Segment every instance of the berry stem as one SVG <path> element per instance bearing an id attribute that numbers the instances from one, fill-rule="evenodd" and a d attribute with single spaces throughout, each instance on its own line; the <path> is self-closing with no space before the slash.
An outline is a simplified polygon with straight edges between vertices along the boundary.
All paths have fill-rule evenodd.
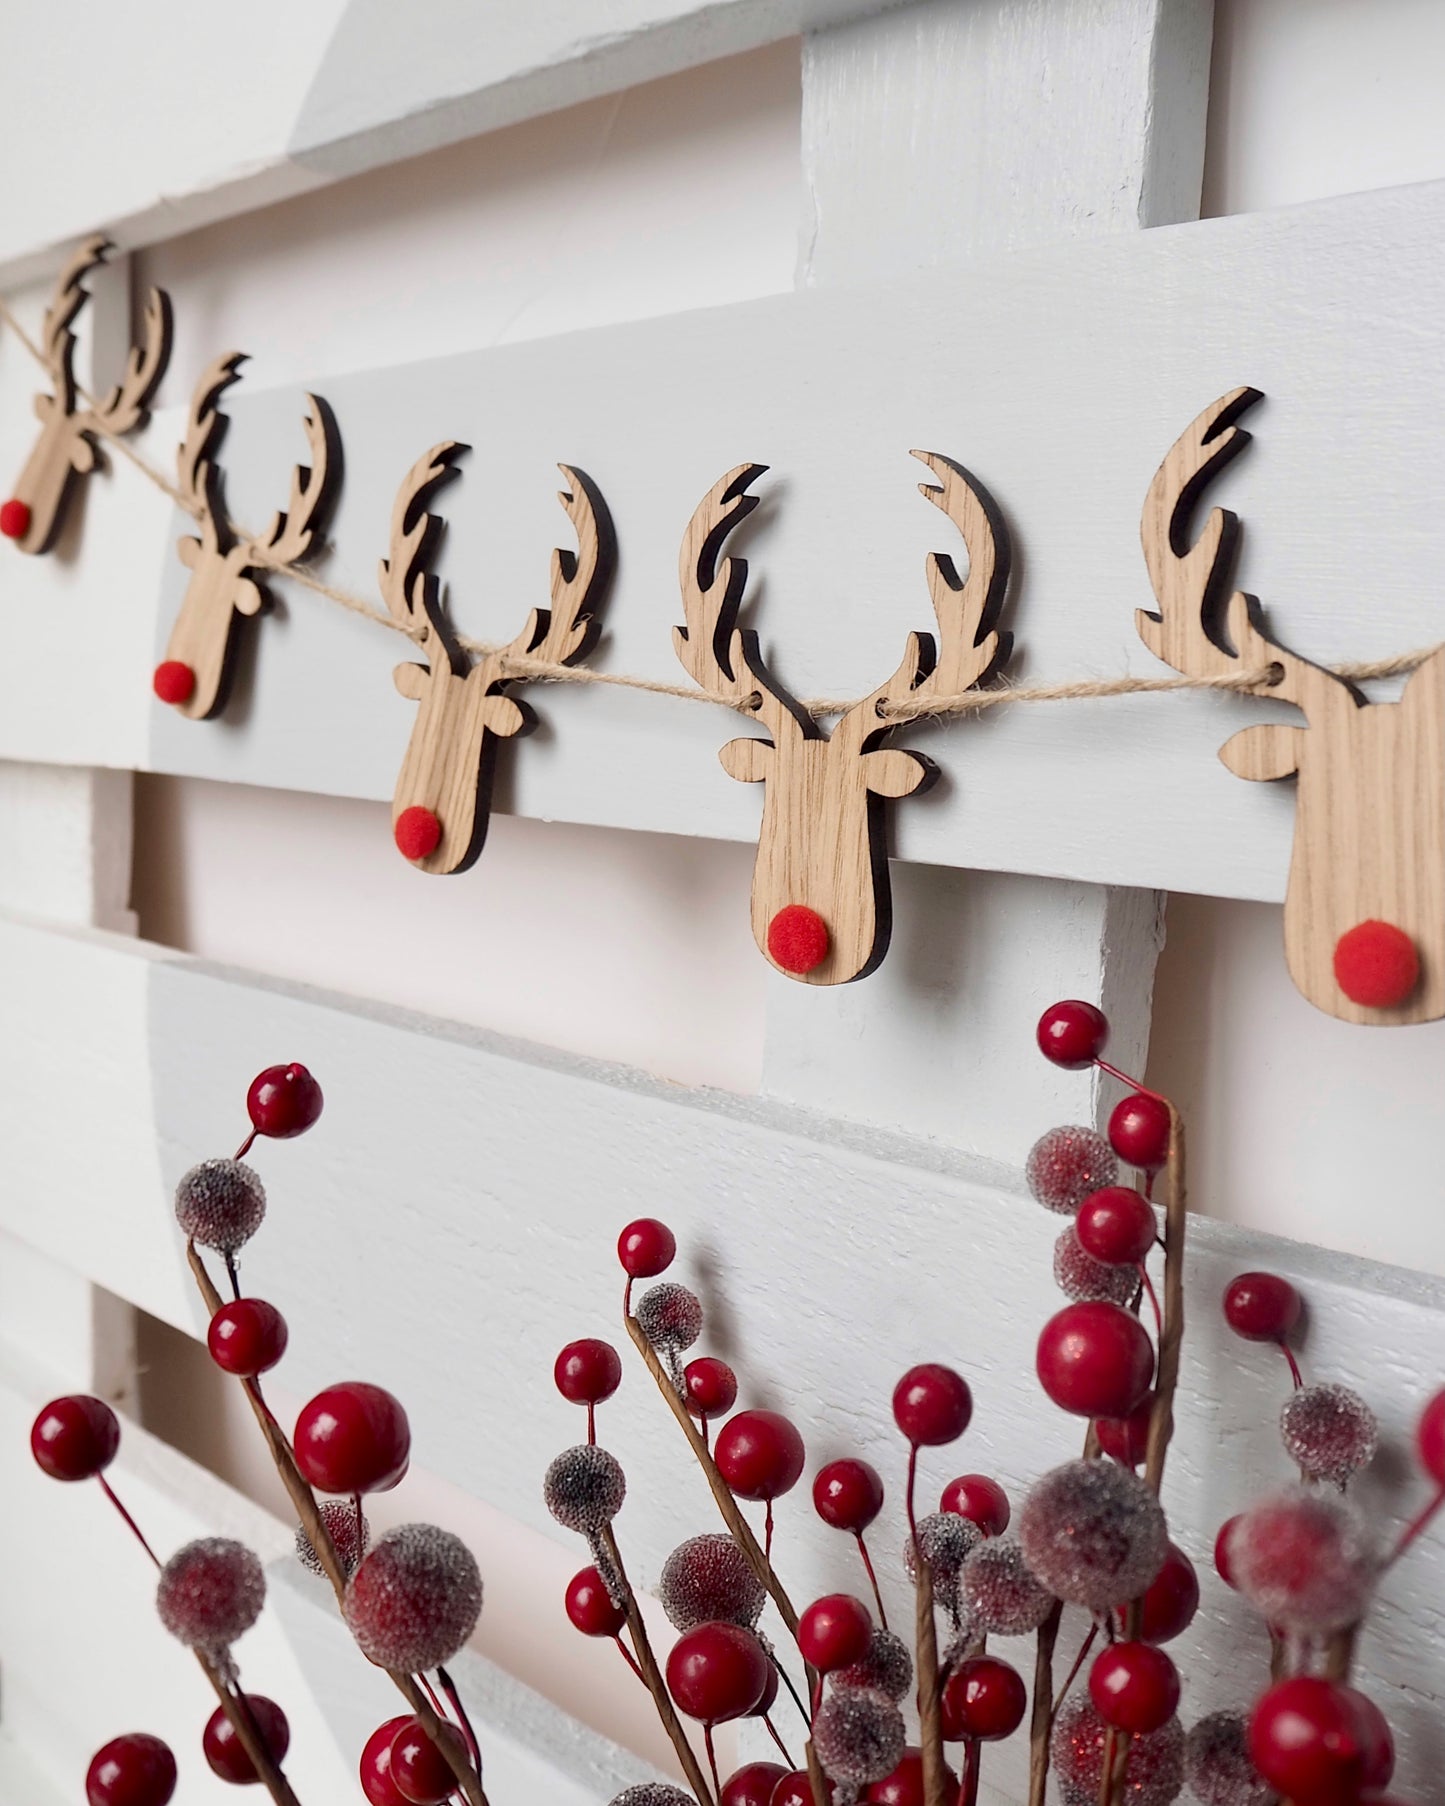
<path id="1" fill-rule="evenodd" d="M 233 1158 L 238 1161 L 243 1159 L 250 1150 L 256 1139 L 258 1131 L 254 1126 L 242 1142 Z"/>
<path id="2" fill-rule="evenodd" d="M 1062 1613 L 1062 1602 L 1056 1603 L 1037 1631 L 1034 1681 L 1030 1725 L 1030 1778 L 1028 1806 L 1044 1806 L 1050 1762 L 1050 1738 L 1052 1727 L 1052 1660 Z"/>
<path id="3" fill-rule="evenodd" d="M 773 1723 L 770 1716 L 764 1715 L 763 1722 L 790 1771 L 796 1771 L 796 1764 Z"/>
<path id="4" fill-rule="evenodd" d="M 916 1528 L 913 1523 L 912 1474 L 916 1447 L 910 1453 L 909 1518 L 914 1534 L 914 1562 L 916 1577 L 915 1639 L 916 1643 L 917 1691 L 925 1798 L 926 1806 L 948 1806 L 947 1770 L 942 1746 L 941 1692 L 931 1570 L 916 1542 Z"/>
<path id="5" fill-rule="evenodd" d="M 790 1676 L 773 1649 L 768 1647 L 767 1652 L 775 1669 L 794 1702 L 806 1730 L 810 1728 L 810 1715 Z"/>
<path id="6" fill-rule="evenodd" d="M 595 1412 L 595 1402 L 589 1398 L 587 1402 L 587 1441 L 589 1445 L 595 1445 L 596 1441 Z"/>
<path id="7" fill-rule="evenodd" d="M 1157 1099 L 1161 1102 L 1168 1104 L 1168 1100 L 1136 1078 L 1130 1075 L 1103 1059 L 1095 1057 L 1094 1064 L 1096 1068 L 1118 1080 L 1132 1090 Z"/>
<path id="8" fill-rule="evenodd" d="M 162 1564 L 134 1518 L 117 1496 L 104 1476 L 102 1473 L 96 1476 L 99 1485 L 105 1495 L 132 1533 L 155 1567 L 159 1570 Z"/>
<path id="9" fill-rule="evenodd" d="M 1097 1620 L 1091 1627 L 1082 1643 L 1077 1655 L 1062 1686 L 1053 1699 L 1051 1709 L 1051 1717 L 1057 1714 L 1064 1702 L 1086 1659 L 1098 1636 L 1099 1626 Z"/>
<path id="10" fill-rule="evenodd" d="M 241 1292 L 238 1271 L 234 1256 L 230 1250 L 225 1250 L 224 1255 L 224 1261 L 234 1301 L 238 1301 L 241 1297 Z"/>
<path id="11" fill-rule="evenodd" d="M 710 1770 L 714 1795 L 720 1797 L 721 1793 L 721 1785 L 714 1745 L 712 1720 L 704 1721 L 704 1742 Z"/>
<path id="12" fill-rule="evenodd" d="M 473 1765 L 480 1778 L 482 1771 L 481 1749 L 457 1688 L 445 1668 L 438 1667 L 437 1672 L 438 1681 L 464 1736 Z"/>
<path id="13" fill-rule="evenodd" d="M 1300 1367 L 1294 1354 L 1287 1342 L 1282 1339 L 1277 1343 L 1289 1367 L 1293 1381 L 1295 1391 L 1303 1388 L 1304 1382 Z"/>
<path id="14" fill-rule="evenodd" d="M 888 1630 L 887 1615 L 873 1563 L 867 1549 L 863 1533 L 859 1531 L 855 1535 L 860 1556 L 872 1588 L 879 1615 L 880 1624 L 883 1629 Z"/>
<path id="15" fill-rule="evenodd" d="M 1387 1572 L 1420 1536 L 1445 1504 L 1445 1485 L 1442 1485 L 1429 1502 L 1406 1527 L 1392 1552 L 1387 1559 L 1381 1572 Z"/>
<path id="16" fill-rule="evenodd" d="M 637 1679 L 646 1687 L 646 1681 L 641 1670 L 632 1654 L 618 1634 L 613 1640 L 619 1652 Z"/>
<path id="17" fill-rule="evenodd" d="M 1156 1340 L 1162 1340 L 1163 1332 L 1163 1320 L 1158 1297 L 1144 1263 L 1140 1261 L 1138 1268 L 1142 1287 L 1149 1300 L 1156 1327 Z"/>
<path id="18" fill-rule="evenodd" d="M 959 1806 L 977 1806 L 981 1768 L 981 1745 L 979 1739 L 971 1737 L 965 1740 L 963 1769 L 958 1798 Z"/>
<path id="19" fill-rule="evenodd" d="M 774 1526 L 773 1502 L 771 1498 L 766 1501 L 765 1508 L 765 1523 L 764 1556 L 771 1566 L 771 1554 Z"/>

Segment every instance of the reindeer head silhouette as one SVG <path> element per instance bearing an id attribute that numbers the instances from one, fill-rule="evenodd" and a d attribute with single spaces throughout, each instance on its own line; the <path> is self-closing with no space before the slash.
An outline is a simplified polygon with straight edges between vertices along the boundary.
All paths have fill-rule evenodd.
<path id="1" fill-rule="evenodd" d="M 1138 631 L 1153 653 L 1182 674 L 1207 677 L 1262 673 L 1249 693 L 1292 703 L 1304 714 L 1305 724 L 1259 723 L 1232 736 L 1219 756 L 1234 775 L 1256 781 L 1298 777 L 1297 813 L 1284 917 L 1287 964 L 1296 986 L 1311 1003 L 1339 1019 L 1366 1024 L 1418 1023 L 1445 1015 L 1445 650 L 1435 652 L 1414 672 L 1395 703 L 1371 703 L 1351 683 L 1289 651 L 1266 632 L 1257 599 L 1230 588 L 1240 524 L 1234 515 L 1216 506 L 1192 546 L 1188 537 L 1191 511 L 1201 489 L 1250 439 L 1236 421 L 1262 396 L 1247 386 L 1223 395 L 1200 414 L 1169 451 L 1148 491 L 1141 528 L 1144 553 L 1160 613 L 1138 612 Z"/>
<path id="2" fill-rule="evenodd" d="M 767 467 L 741 464 L 714 485 L 692 516 L 680 553 L 680 583 L 687 625 L 673 629 L 676 654 L 696 683 L 722 700 L 752 709 L 770 739 L 744 737 L 728 742 L 719 755 L 727 773 L 739 781 L 764 783 L 764 811 L 752 889 L 751 917 L 755 941 L 777 970 L 806 983 L 838 985 L 868 975 L 886 955 L 892 925 L 883 803 L 923 790 L 938 772 L 926 755 L 882 746 L 885 736 L 900 724 L 886 716 L 885 706 L 955 695 L 984 682 L 1008 658 L 1012 636 L 995 630 L 1007 586 L 1010 550 L 1006 525 L 988 492 L 960 466 L 937 453 L 914 452 L 939 480 L 919 491 L 953 520 L 969 553 L 968 578 L 961 579 L 947 554 L 929 554 L 925 571 L 941 635 L 909 633 L 902 663 L 889 679 L 843 714 L 830 736 L 764 667 L 755 633 L 735 626 L 748 572 L 743 559 L 719 556 L 727 537 L 758 503 L 748 487 Z"/>

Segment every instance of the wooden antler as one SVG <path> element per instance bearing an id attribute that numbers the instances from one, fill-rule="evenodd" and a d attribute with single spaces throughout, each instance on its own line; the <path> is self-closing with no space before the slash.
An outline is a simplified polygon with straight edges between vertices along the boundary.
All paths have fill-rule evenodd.
<path id="1" fill-rule="evenodd" d="M 231 351 L 216 358 L 203 373 L 193 391 L 184 438 L 177 451 L 178 486 L 184 501 L 196 514 L 213 540 L 217 536 L 219 510 L 217 456 L 229 422 L 218 406 L 221 395 L 239 379 L 240 368 L 246 360 L 246 354 Z"/>
<path id="2" fill-rule="evenodd" d="M 559 491 L 558 497 L 573 523 L 578 542 L 577 552 L 555 547 L 551 561 L 551 609 L 534 609 L 521 633 L 502 652 L 503 667 L 507 655 L 521 655 L 549 663 L 568 664 L 583 659 L 596 639 L 597 623 L 590 610 L 608 582 L 614 560 L 615 539 L 605 500 L 591 479 L 577 469 L 558 464 L 571 489 Z"/>
<path id="3" fill-rule="evenodd" d="M 392 618 L 430 655 L 439 647 L 454 673 L 464 675 L 468 664 L 447 622 L 438 578 L 427 568 L 445 523 L 425 510 L 426 504 L 441 486 L 458 474 L 455 460 L 470 448 L 458 442 L 439 442 L 419 458 L 408 471 L 396 493 L 391 517 L 389 556 L 379 562 L 379 587 Z"/>
<path id="4" fill-rule="evenodd" d="M 94 405 L 85 416 L 98 428 L 109 434 L 126 434 L 143 425 L 148 417 L 149 404 L 163 376 L 169 360 L 172 331 L 171 309 L 168 295 L 160 289 L 152 288 L 146 301 L 144 341 L 131 349 L 123 377 L 104 400 Z"/>
<path id="5" fill-rule="evenodd" d="M 286 510 L 276 514 L 264 534 L 250 543 L 251 562 L 260 567 L 279 568 L 305 560 L 314 551 L 334 485 L 335 468 L 339 461 L 339 441 L 330 407 L 320 398 L 308 393 L 304 422 L 312 464 L 294 466 Z"/>
<path id="6" fill-rule="evenodd" d="M 76 341 L 69 328 L 89 297 L 89 292 L 83 285 L 85 276 L 104 263 L 113 245 L 102 233 L 85 240 L 63 267 L 42 323 L 41 348 L 58 387 L 63 388 L 65 411 L 70 413 L 74 402 L 73 352 Z"/>

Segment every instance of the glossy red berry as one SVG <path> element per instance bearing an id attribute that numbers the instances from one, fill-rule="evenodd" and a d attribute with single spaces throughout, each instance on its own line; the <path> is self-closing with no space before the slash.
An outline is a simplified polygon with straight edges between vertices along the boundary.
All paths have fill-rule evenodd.
<path id="1" fill-rule="evenodd" d="M 1090 1066 L 1102 1053 L 1108 1037 L 1109 1025 L 1103 1012 L 1090 1003 L 1077 1000 L 1064 1000 L 1054 1004 L 1044 1011 L 1037 1024 L 1036 1037 L 1040 1051 L 1053 1063 L 1068 1070 L 1079 1070 Z"/>
<path id="2" fill-rule="evenodd" d="M 947 1741 L 959 1741 L 969 1737 L 989 1742 L 1010 1736 L 1022 1721 L 1027 1703 L 1027 1688 L 1015 1668 L 992 1656 L 978 1656 L 959 1663 L 950 1674 L 942 1696 L 943 1735 Z"/>
<path id="3" fill-rule="evenodd" d="M 405 1720 L 396 1734 L 391 1747 L 391 1779 L 402 1798 L 410 1806 L 440 1806 L 457 1791 L 457 1779 L 442 1750 L 414 1717 Z"/>
<path id="4" fill-rule="evenodd" d="M 260 1777 L 223 1708 L 217 1707 L 204 1728 L 202 1743 L 205 1759 L 214 1774 L 227 1783 L 242 1785 L 259 1783 Z M 290 1727 L 283 1709 L 265 1695 L 247 1694 L 246 1698 L 263 1746 L 275 1763 L 281 1764 L 290 1746 Z"/>
<path id="5" fill-rule="evenodd" d="M 306 1479 L 315 1489 L 332 1494 L 357 1494 L 389 1490 L 403 1478 L 409 1461 L 410 1433 L 407 1416 L 399 1401 L 383 1388 L 364 1382 L 343 1382 L 320 1392 L 304 1407 L 297 1420 L 293 1442 L 296 1461 Z"/>
<path id="6" fill-rule="evenodd" d="M 0 504 L 0 535 L 13 539 L 23 538 L 30 528 L 33 513 L 30 507 L 23 499 L 11 498 Z"/>
<path id="7" fill-rule="evenodd" d="M 1359 1722 L 1364 1751 L 1364 1789 L 1371 1794 L 1387 1785 L 1393 1776 L 1395 1765 L 1395 1752 L 1393 1736 L 1385 1716 L 1375 1702 L 1357 1689 L 1348 1689 Z"/>
<path id="8" fill-rule="evenodd" d="M 561 1350 L 554 1365 L 554 1380 L 558 1390 L 566 1400 L 578 1404 L 596 1404 L 612 1396 L 620 1385 L 622 1373 L 620 1355 L 610 1343 L 593 1337 L 571 1342 Z"/>
<path id="9" fill-rule="evenodd" d="M 152 687 L 157 699 L 169 705 L 179 706 L 190 700 L 195 691 L 197 679 L 195 669 L 186 662 L 175 660 L 166 660 L 159 664 L 153 672 Z"/>
<path id="10" fill-rule="evenodd" d="M 1131 1468 L 1136 1468 L 1145 1461 L 1155 1393 L 1151 1390 L 1127 1418 L 1100 1418 L 1096 1420 L 1095 1431 L 1101 1448 L 1105 1454 Z"/>
<path id="11" fill-rule="evenodd" d="M 1260 1342 L 1285 1340 L 1297 1325 L 1303 1308 L 1300 1296 L 1292 1284 L 1280 1276 L 1264 1272 L 1251 1272 L 1237 1276 L 1226 1288 L 1223 1298 L 1224 1315 L 1231 1329 L 1243 1339 Z"/>
<path id="12" fill-rule="evenodd" d="M 86 1775 L 86 1798 L 89 1806 L 168 1806 L 174 1795 L 178 1777 L 176 1761 L 170 1749 L 161 1739 L 146 1733 L 127 1733 L 108 1742 L 92 1758 Z"/>
<path id="13" fill-rule="evenodd" d="M 1420 973 L 1420 953 L 1415 940 L 1399 926 L 1376 918 L 1359 923 L 1340 936 L 1333 953 L 1334 976 L 1346 997 L 1361 1006 L 1383 1009 L 1403 1004 L 1416 988 Z"/>
<path id="14" fill-rule="evenodd" d="M 208 1348 L 214 1362 L 226 1373 L 243 1378 L 253 1378 L 275 1367 L 283 1357 L 288 1343 L 288 1329 L 285 1319 L 276 1307 L 261 1299 L 243 1298 L 222 1305 L 212 1318 L 207 1335 Z"/>
<path id="15" fill-rule="evenodd" d="M 766 936 L 768 954 L 783 971 L 803 976 L 815 970 L 827 959 L 831 942 L 829 929 L 822 916 L 805 904 L 789 904 L 777 912 L 770 922 Z"/>
<path id="16" fill-rule="evenodd" d="M 927 1796 L 924 1779 L 922 1750 L 910 1745 L 891 1773 L 881 1780 L 872 1783 L 863 1791 L 862 1800 L 869 1806 L 926 1806 Z M 952 1770 L 944 1764 L 945 1798 L 951 1802 L 957 1798 L 959 1783 Z"/>
<path id="17" fill-rule="evenodd" d="M 913 1446 L 942 1446 L 962 1436 L 969 1424 L 973 1408 L 971 1392 L 965 1380 L 955 1371 L 939 1363 L 924 1363 L 909 1369 L 895 1386 L 892 1401 L 894 1419 L 900 1431 Z"/>
<path id="18" fill-rule="evenodd" d="M 1127 1418 L 1145 1397 L 1154 1376 L 1154 1352 L 1144 1327 L 1127 1311 L 1112 1303 L 1090 1301 L 1068 1305 L 1045 1324 L 1037 1346 L 1037 1373 L 1044 1391 L 1059 1408 L 1080 1416 Z"/>
<path id="19" fill-rule="evenodd" d="M 847 1594 L 832 1594 L 813 1602 L 803 1612 L 798 1624 L 797 1641 L 803 1658 L 821 1673 L 831 1673 L 862 1660 L 869 1650 L 873 1632 L 872 1619 L 865 1605 L 855 1597 Z"/>
<path id="20" fill-rule="evenodd" d="M 954 1513 L 974 1523 L 988 1536 L 1000 1535 L 1010 1523 L 1011 1509 L 1006 1492 L 996 1481 L 984 1475 L 968 1474 L 956 1478 L 945 1487 L 940 1499 L 940 1511 Z"/>
<path id="21" fill-rule="evenodd" d="M 436 813 L 422 805 L 412 805 L 401 811 L 394 823 L 393 831 L 395 844 L 405 859 L 413 861 L 423 860 L 436 850 L 442 838 L 442 825 Z"/>
<path id="22" fill-rule="evenodd" d="M 1176 1713 L 1180 1695 L 1179 1677 L 1171 1658 L 1160 1649 L 1144 1642 L 1117 1642 L 1104 1649 L 1095 1659 L 1089 1675 L 1089 1695 L 1104 1722 L 1133 1734 L 1145 1734 L 1159 1728 Z"/>
<path id="23" fill-rule="evenodd" d="M 1126 1097 L 1111 1111 L 1107 1132 L 1110 1143 L 1120 1160 L 1147 1172 L 1156 1172 L 1167 1163 L 1171 1136 L 1171 1117 L 1169 1107 L 1162 1098 L 1141 1090 Z"/>
<path id="24" fill-rule="evenodd" d="M 771 1806 L 776 1788 L 789 1772 L 777 1763 L 760 1761 L 745 1765 L 734 1772 L 723 1785 L 718 1806 Z"/>
<path id="25" fill-rule="evenodd" d="M 1174 1640 L 1191 1623 L 1198 1609 L 1200 1592 L 1197 1574 L 1191 1559 L 1176 1545 L 1170 1542 L 1162 1568 L 1142 1597 L 1139 1636 L 1143 1642 L 1158 1645 Z"/>
<path id="26" fill-rule="evenodd" d="M 577 1630 L 590 1637 L 616 1637 L 626 1623 L 626 1614 L 621 1606 L 614 1604 L 596 1567 L 588 1566 L 579 1571 L 568 1583 L 565 1595 L 565 1606 L 568 1618 Z"/>
<path id="27" fill-rule="evenodd" d="M 247 1111 L 257 1134 L 276 1139 L 294 1138 L 311 1128 L 322 1113 L 324 1098 L 319 1084 L 304 1065 L 293 1063 L 267 1067 L 252 1080 L 247 1097 Z"/>
<path id="28" fill-rule="evenodd" d="M 114 1412 L 100 1399 L 86 1395 L 72 1395 L 53 1400 L 39 1412 L 31 1428 L 30 1444 L 33 1457 L 42 1470 L 53 1479 L 70 1482 L 93 1478 L 110 1465 L 119 1447 L 120 1427 Z"/>
<path id="29" fill-rule="evenodd" d="M 1273 1686 L 1256 1705 L 1249 1726 L 1249 1755 L 1262 1776 L 1288 1798 L 1308 1806 L 1353 1806 L 1364 1781 L 1368 1732 L 1357 1712 L 1351 1690 L 1318 1677 L 1297 1676 Z"/>
<path id="30" fill-rule="evenodd" d="M 804 1442 L 794 1425 L 779 1413 L 763 1410 L 742 1411 L 727 1422 L 718 1435 L 714 1452 L 716 1464 L 734 1495 L 756 1501 L 773 1500 L 789 1491 L 801 1476 L 805 1460 Z"/>
<path id="31" fill-rule="evenodd" d="M 1231 1539 L 1236 1528 L 1244 1514 L 1236 1514 L 1222 1524 L 1216 1536 L 1213 1554 L 1215 1567 L 1221 1579 L 1232 1589 L 1238 1589 L 1230 1553 Z"/>
<path id="32" fill-rule="evenodd" d="M 768 1659 L 756 1634 L 740 1626 L 721 1622 L 702 1625 L 680 1637 L 669 1653 L 666 1666 L 667 1687 L 679 1709 L 691 1717 L 714 1725 L 747 1715 L 757 1705 L 767 1685 Z"/>
<path id="33" fill-rule="evenodd" d="M 814 1506 L 818 1516 L 829 1526 L 860 1536 L 878 1516 L 884 1502 L 884 1487 L 881 1477 L 869 1463 L 854 1458 L 841 1458 L 825 1465 L 814 1478 L 812 1493 Z"/>
<path id="34" fill-rule="evenodd" d="M 409 1806 L 391 1775 L 392 1745 L 400 1730 L 413 1722 L 410 1715 L 404 1714 L 385 1721 L 366 1741 L 359 1763 L 359 1776 L 363 1792 L 370 1806 Z"/>
<path id="35" fill-rule="evenodd" d="M 617 1245 L 618 1257 L 625 1272 L 633 1279 L 654 1277 L 665 1271 L 676 1256 L 676 1241 L 672 1231 L 657 1219 L 643 1218 L 628 1224 L 620 1234 Z"/>
<path id="36" fill-rule="evenodd" d="M 814 1796 L 809 1775 L 805 1769 L 789 1772 L 778 1784 L 772 1797 L 771 1806 L 814 1806 Z M 825 1798 L 831 1802 L 834 1798 L 834 1789 L 831 1782 L 825 1782 Z"/>
<path id="37" fill-rule="evenodd" d="M 1445 1488 L 1445 1390 L 1438 1392 L 1428 1401 L 1421 1414 L 1416 1428 L 1416 1447 L 1418 1458 L 1427 1475 L 1440 1487 Z"/>
<path id="38" fill-rule="evenodd" d="M 685 1402 L 691 1415 L 705 1421 L 724 1415 L 732 1409 L 736 1402 L 738 1388 L 735 1374 L 727 1363 L 714 1357 L 700 1357 L 688 1363 L 683 1370 Z"/>
<path id="39" fill-rule="evenodd" d="M 1135 1188 L 1122 1186 L 1110 1186 L 1091 1194 L 1080 1206 L 1075 1221 L 1076 1232 L 1084 1250 L 1094 1258 L 1112 1265 L 1135 1265 L 1144 1260 L 1153 1247 L 1157 1234 L 1157 1224 L 1153 1207 Z"/>

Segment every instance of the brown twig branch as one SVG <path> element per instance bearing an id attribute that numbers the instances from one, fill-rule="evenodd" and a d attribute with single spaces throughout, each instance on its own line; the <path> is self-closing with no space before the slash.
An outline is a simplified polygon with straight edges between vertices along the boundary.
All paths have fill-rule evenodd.
<path id="1" fill-rule="evenodd" d="M 929 1564 L 915 1540 L 913 1552 L 916 1581 L 915 1608 L 915 1631 L 917 1674 L 917 1696 L 926 1806 L 950 1806 L 942 1740 L 941 1696 L 932 1575 Z"/>
<path id="2" fill-rule="evenodd" d="M 272 1757 L 244 1693 L 238 1686 L 233 1690 L 211 1658 L 202 1650 L 196 1649 L 194 1653 L 256 1774 L 277 1806 L 301 1806 L 287 1778 Z"/>
<path id="3" fill-rule="evenodd" d="M 1052 1728 L 1053 1658 L 1062 1612 L 1062 1603 L 1057 1601 L 1037 1631 L 1035 1668 L 1030 1729 L 1030 1780 L 1028 1806 L 1044 1806 L 1050 1762 L 1050 1740 Z"/>

